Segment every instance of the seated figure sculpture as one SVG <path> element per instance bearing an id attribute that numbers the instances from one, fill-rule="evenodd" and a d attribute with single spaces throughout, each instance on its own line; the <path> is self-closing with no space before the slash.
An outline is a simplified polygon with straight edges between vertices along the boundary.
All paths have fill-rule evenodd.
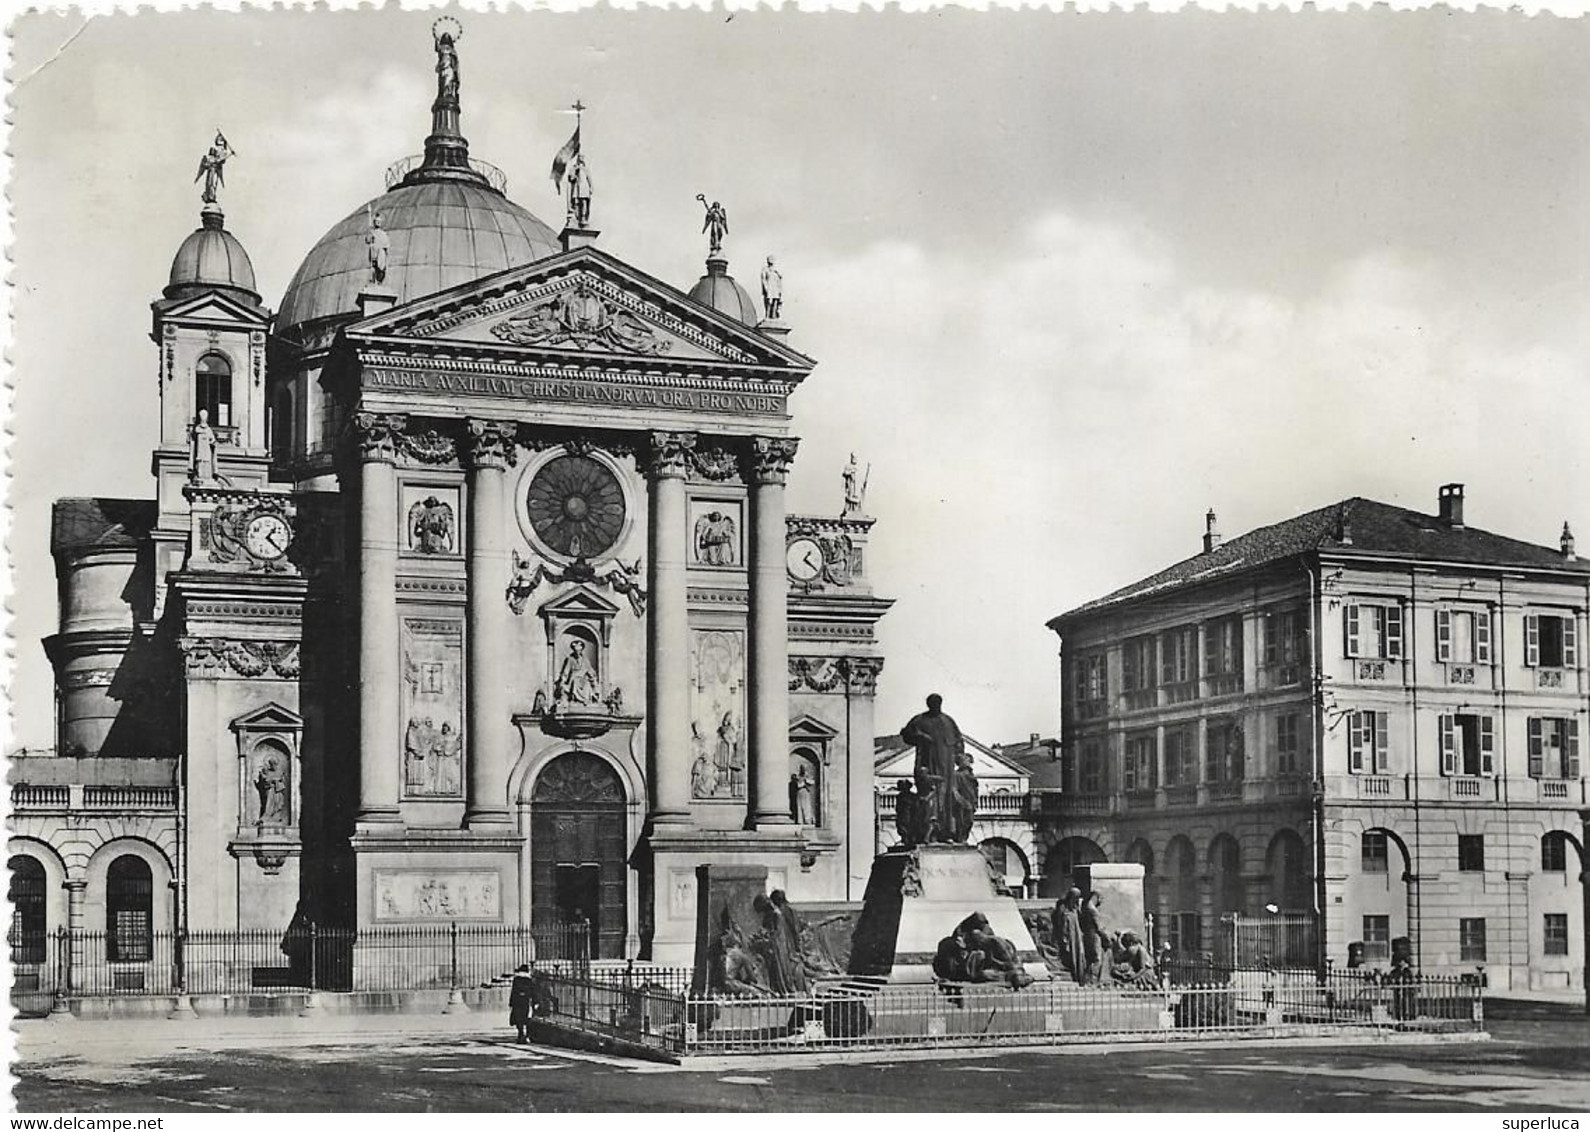
<path id="1" fill-rule="evenodd" d="M 1120 934 L 1118 944 L 1115 949 L 1110 974 L 1115 983 L 1141 989 L 1154 989 L 1159 985 L 1152 958 L 1135 932 L 1128 930 Z"/>
<path id="2" fill-rule="evenodd" d="M 740 929 L 733 919 L 728 907 L 723 907 L 720 919 L 719 930 L 709 952 L 709 987 L 714 994 L 732 997 L 765 997 L 771 994 L 757 960 L 746 946 Z"/>
<path id="3" fill-rule="evenodd" d="M 933 964 L 934 974 L 943 981 L 973 983 L 1004 982 L 1013 989 L 1020 989 L 1035 981 L 1025 970 L 1015 945 L 994 933 L 985 915 L 977 911 L 964 919 L 951 935 L 940 940 Z"/>

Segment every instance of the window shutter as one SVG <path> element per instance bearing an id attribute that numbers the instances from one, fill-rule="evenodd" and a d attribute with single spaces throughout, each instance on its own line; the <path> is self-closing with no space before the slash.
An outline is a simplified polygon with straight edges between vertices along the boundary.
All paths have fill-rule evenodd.
<path id="1" fill-rule="evenodd" d="M 1346 656 L 1351 657 L 1360 657 L 1360 607 L 1355 603 L 1348 603 L 1345 607 L 1345 622 Z"/>
<path id="2" fill-rule="evenodd" d="M 1452 616 L 1451 611 L 1439 608 L 1436 612 L 1436 641 L 1437 661 L 1442 662 L 1449 662 L 1451 658 L 1452 630 Z"/>
<path id="3" fill-rule="evenodd" d="M 1563 664 L 1566 668 L 1577 668 L 1577 631 L 1576 616 L 1571 612 L 1562 617 Z"/>
<path id="4" fill-rule="evenodd" d="M 1485 776 L 1494 776 L 1494 751 L 1495 745 L 1494 722 L 1493 717 L 1485 716 L 1479 720 L 1480 734 L 1480 773 Z"/>
<path id="5" fill-rule="evenodd" d="M 1453 716 L 1444 714 L 1438 718 L 1441 775 L 1451 776 L 1456 773 L 1456 738 Z"/>
<path id="6" fill-rule="evenodd" d="M 1176 658 L 1178 634 L 1173 632 L 1162 637 L 1160 645 L 1161 653 L 1162 683 L 1167 684 L 1177 683 L 1176 668 Z"/>
<path id="7" fill-rule="evenodd" d="M 1544 761 L 1543 754 L 1543 720 L 1537 717 L 1530 717 L 1527 722 L 1528 773 L 1530 777 L 1539 778 L 1543 776 Z"/>
<path id="8" fill-rule="evenodd" d="M 1369 712 L 1374 728 L 1374 769 L 1376 773 L 1384 773 L 1389 768 L 1389 712 Z"/>
<path id="9" fill-rule="evenodd" d="M 1527 614 L 1525 618 L 1525 666 L 1536 667 L 1540 662 L 1540 648 L 1539 617 L 1535 614 Z"/>
<path id="10" fill-rule="evenodd" d="M 1264 641 L 1263 648 L 1263 663 L 1267 666 L 1275 666 L 1280 660 L 1278 632 L 1279 634 L 1279 618 L 1274 612 L 1266 614 L 1263 620 Z"/>
<path id="11" fill-rule="evenodd" d="M 1355 774 L 1362 773 L 1364 769 L 1363 748 L 1363 712 L 1354 712 L 1349 715 L 1349 772 Z"/>
<path id="12" fill-rule="evenodd" d="M 1487 607 L 1474 613 L 1474 660 L 1480 664 L 1489 664 L 1491 660 L 1491 609 Z"/>
<path id="13" fill-rule="evenodd" d="M 1566 722 L 1567 734 L 1567 746 L 1565 762 L 1565 778 L 1576 779 L 1580 778 L 1579 757 L 1579 744 L 1578 721 L 1574 719 Z"/>
<path id="14" fill-rule="evenodd" d="M 1389 659 L 1400 659 L 1402 655 L 1402 610 L 1399 604 L 1385 607 L 1385 636 L 1384 645 L 1385 657 Z"/>

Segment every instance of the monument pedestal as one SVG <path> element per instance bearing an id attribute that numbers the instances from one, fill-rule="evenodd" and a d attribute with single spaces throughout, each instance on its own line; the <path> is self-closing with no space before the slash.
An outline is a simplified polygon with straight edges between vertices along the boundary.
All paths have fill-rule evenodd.
<path id="1" fill-rule="evenodd" d="M 981 911 L 994 933 L 1014 944 L 1023 967 L 1034 980 L 1048 980 L 1050 974 L 1013 898 L 1000 893 L 982 851 L 968 845 L 946 844 L 891 850 L 875 858 L 864 899 L 864 906 L 853 937 L 849 974 L 883 980 L 891 984 L 933 983 L 932 964 L 939 944 L 968 916 Z"/>
<path id="2" fill-rule="evenodd" d="M 799 878 L 804 841 L 799 827 L 788 826 L 762 830 L 654 830 L 647 839 L 652 896 L 651 961 L 681 967 L 695 962 L 698 925 L 698 866 L 711 865 L 717 877 L 737 877 L 747 908 L 751 893 L 789 888 L 791 877 Z M 747 880 L 754 872 L 762 881 Z"/>

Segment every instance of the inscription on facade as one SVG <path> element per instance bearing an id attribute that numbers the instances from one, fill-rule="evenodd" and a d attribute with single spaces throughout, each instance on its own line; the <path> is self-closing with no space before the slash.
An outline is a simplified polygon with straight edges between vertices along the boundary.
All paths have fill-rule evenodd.
<path id="1" fill-rule="evenodd" d="M 626 406 L 708 412 L 780 415 L 786 414 L 786 398 L 781 394 L 751 393 L 655 387 L 621 383 L 590 382 L 567 379 L 473 374 L 450 374 L 431 371 L 368 370 L 364 376 L 364 386 L 370 389 L 386 389 L 568 402 L 586 405 Z"/>

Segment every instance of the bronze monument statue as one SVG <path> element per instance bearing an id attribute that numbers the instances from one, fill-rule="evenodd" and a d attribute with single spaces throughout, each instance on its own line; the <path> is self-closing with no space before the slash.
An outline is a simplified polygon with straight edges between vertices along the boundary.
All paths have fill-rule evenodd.
<path id="1" fill-rule="evenodd" d="M 437 57 L 436 71 L 438 78 L 437 102 L 454 106 L 458 105 L 460 82 L 459 61 L 456 49 L 456 42 L 462 38 L 462 27 L 450 17 L 442 17 L 433 26 L 433 35 Z"/>
<path id="2" fill-rule="evenodd" d="M 234 153 L 223 134 L 218 129 L 214 142 L 202 158 L 194 182 L 204 178 L 204 186 L 201 193 L 201 200 L 206 204 L 216 204 L 218 199 L 217 190 L 224 186 L 224 164 Z"/>
<path id="3" fill-rule="evenodd" d="M 709 234 L 709 257 L 721 254 L 723 239 L 729 228 L 726 211 L 720 202 L 714 201 L 709 204 L 703 194 L 697 194 L 696 198 L 706 209 L 702 232 Z"/>
<path id="4" fill-rule="evenodd" d="M 970 763 L 961 733 L 954 719 L 942 711 L 942 697 L 935 693 L 926 697 L 927 710 L 912 718 L 901 731 L 901 737 L 916 750 L 913 779 L 923 812 L 922 843 L 965 843 L 971 828 L 965 794 L 965 779 L 970 778 L 972 792 L 970 811 L 975 814 L 975 778 L 970 775 Z"/>

